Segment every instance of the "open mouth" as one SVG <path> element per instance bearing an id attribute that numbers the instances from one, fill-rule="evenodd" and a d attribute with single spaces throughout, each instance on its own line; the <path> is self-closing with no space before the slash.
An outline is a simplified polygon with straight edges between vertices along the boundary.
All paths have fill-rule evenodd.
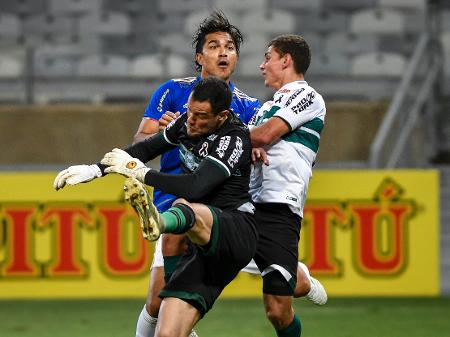
<path id="1" fill-rule="evenodd" d="M 218 66 L 221 68 L 225 68 L 228 67 L 228 62 L 224 60 L 218 62 Z"/>

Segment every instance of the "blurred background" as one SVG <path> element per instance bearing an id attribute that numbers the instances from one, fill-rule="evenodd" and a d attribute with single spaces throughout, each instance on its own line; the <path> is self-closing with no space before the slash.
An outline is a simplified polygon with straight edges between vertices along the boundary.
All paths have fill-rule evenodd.
<path id="1" fill-rule="evenodd" d="M 414 195 L 427 201 L 418 201 L 417 215 L 436 211 L 436 221 L 421 224 L 427 231 L 436 232 L 436 267 L 432 272 L 438 283 L 438 290 L 431 290 L 432 294 L 450 295 L 450 1 L 445 0 L 0 0 L 0 166 L 3 182 L 10 181 L 8 174 L 56 171 L 72 164 L 96 162 L 108 150 L 130 144 L 152 92 L 165 80 L 195 75 L 194 52 L 191 45 L 192 31 L 214 9 L 221 9 L 245 35 L 237 69 L 231 80 L 242 90 L 264 102 L 274 93 L 264 86 L 258 67 L 262 61 L 267 42 L 274 36 L 284 33 L 298 33 L 306 38 L 312 49 L 312 63 L 306 77 L 310 85 L 323 95 L 327 104 L 327 118 L 316 168 L 320 173 L 349 174 L 348 184 L 339 188 L 341 192 L 352 189 L 352 172 L 382 175 L 374 184 L 373 190 L 390 176 L 411 190 Z M 0 202 L 58 199 L 50 196 L 18 196 L 15 185 L 3 184 L 0 188 Z M 435 188 L 422 193 L 420 180 L 424 172 L 436 175 Z M 0 245 L 0 261 L 8 261 L 8 235 L 5 229 L 5 238 Z M 405 169 L 418 175 L 404 181 L 400 174 Z M 321 196 L 313 191 L 312 198 L 328 199 L 326 190 Z M 335 199 L 346 200 L 354 196 L 349 192 Z M 9 276 L 0 267 L 0 282 Z M 415 262 L 410 258 L 402 268 L 412 267 Z M 412 245 L 408 249 L 429 249 Z M 4 224 L 7 229 L 9 218 L 5 217 Z M 371 193 L 366 198 L 377 200 Z M 142 280 L 148 277 L 141 270 Z M 365 186 L 364 178 L 357 184 Z M 334 195 L 333 185 L 328 194 Z"/>

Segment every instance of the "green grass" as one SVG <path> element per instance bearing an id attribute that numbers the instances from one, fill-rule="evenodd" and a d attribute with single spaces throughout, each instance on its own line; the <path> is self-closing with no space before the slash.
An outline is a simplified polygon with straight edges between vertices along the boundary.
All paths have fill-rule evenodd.
<path id="1" fill-rule="evenodd" d="M 294 306 L 302 321 L 304 337 L 450 337 L 450 298 L 331 298 L 325 307 L 314 306 L 303 299 L 295 301 Z M 105 337 L 134 336 L 136 318 L 143 305 L 143 300 L 120 300 L 21 301 L 0 301 L 0 336 L 5 337 L 60 337 L 80 337 L 84 336 Z M 276 336 L 265 318 L 262 303 L 257 299 L 241 299 L 239 300 L 219 300 L 213 309 L 195 328 L 201 337 L 227 337 L 232 336 L 255 337 Z"/>

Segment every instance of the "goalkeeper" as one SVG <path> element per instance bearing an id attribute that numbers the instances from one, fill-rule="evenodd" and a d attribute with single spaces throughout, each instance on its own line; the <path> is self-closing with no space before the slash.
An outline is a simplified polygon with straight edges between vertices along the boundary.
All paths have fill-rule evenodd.
<path id="1" fill-rule="evenodd" d="M 188 336 L 196 323 L 206 314 L 225 287 L 251 259 L 256 251 L 257 235 L 253 213 L 253 206 L 249 199 L 249 183 L 251 159 L 251 144 L 248 129 L 230 109 L 232 95 L 227 83 L 215 77 L 207 77 L 196 84 L 188 100 L 188 112 L 169 125 L 164 131 L 123 151 L 118 149 L 106 154 L 100 164 L 72 166 L 60 172 L 55 179 L 54 186 L 57 190 L 65 186 L 89 181 L 106 173 L 119 173 L 130 178 L 125 181 L 126 198 L 140 215 L 144 237 L 150 240 L 157 240 L 161 233 L 186 233 L 192 243 L 180 262 L 181 268 L 177 268 L 160 294 L 163 299 L 156 329 L 157 335 Z M 143 164 L 175 146 L 179 146 L 184 174 L 165 174 L 150 169 Z M 162 214 L 158 213 L 142 183 L 148 184 L 180 197 L 171 208 Z"/>

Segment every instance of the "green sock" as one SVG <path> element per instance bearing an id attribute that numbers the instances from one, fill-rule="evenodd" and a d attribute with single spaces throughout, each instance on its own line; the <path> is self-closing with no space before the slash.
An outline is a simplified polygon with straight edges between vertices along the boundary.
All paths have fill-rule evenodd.
<path id="1" fill-rule="evenodd" d="M 301 323 L 299 317 L 295 314 L 292 322 L 285 329 L 276 331 L 278 337 L 300 337 L 302 328 Z"/>
<path id="2" fill-rule="evenodd" d="M 177 234 L 184 233 L 191 229 L 195 222 L 195 215 L 193 211 L 189 206 L 182 204 L 177 204 L 166 211 L 160 215 L 164 223 L 164 232 Z"/>

